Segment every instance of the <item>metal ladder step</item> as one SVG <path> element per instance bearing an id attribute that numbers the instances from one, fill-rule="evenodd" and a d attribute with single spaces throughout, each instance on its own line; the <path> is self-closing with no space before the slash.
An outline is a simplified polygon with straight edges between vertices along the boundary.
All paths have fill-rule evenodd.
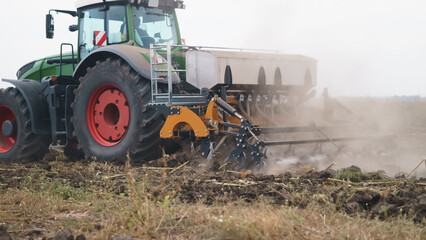
<path id="1" fill-rule="evenodd" d="M 198 105 L 202 105 L 207 103 L 206 98 L 205 96 L 199 95 L 180 95 L 174 94 L 172 100 L 173 100 L 171 104 L 172 106 L 179 105 L 194 105 L 192 106 Z M 157 95 L 156 94 L 155 99 L 156 100 L 154 104 L 161 104 L 168 103 L 168 95 Z"/>
<path id="2" fill-rule="evenodd" d="M 173 94 L 173 97 L 176 98 L 183 98 L 187 97 L 191 98 L 204 97 L 204 95 L 198 94 Z M 167 95 L 167 93 L 157 93 L 159 94 L 163 94 Z"/>
<path id="3" fill-rule="evenodd" d="M 171 70 L 171 72 L 186 72 L 186 70 Z M 153 71 L 158 72 L 168 72 L 168 70 L 158 70 L 156 69 Z"/>

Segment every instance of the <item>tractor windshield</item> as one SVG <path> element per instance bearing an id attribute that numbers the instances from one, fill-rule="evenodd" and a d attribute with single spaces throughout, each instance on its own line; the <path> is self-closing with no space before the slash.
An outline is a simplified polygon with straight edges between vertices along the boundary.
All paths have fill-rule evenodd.
<path id="1" fill-rule="evenodd" d="M 173 45 L 178 43 L 177 38 L 175 21 L 174 16 L 172 11 L 168 12 L 162 9 L 156 8 L 133 7 L 133 17 L 135 32 L 135 39 L 137 43 L 145 48 L 150 48 L 150 44 L 163 44 L 169 42 Z"/>

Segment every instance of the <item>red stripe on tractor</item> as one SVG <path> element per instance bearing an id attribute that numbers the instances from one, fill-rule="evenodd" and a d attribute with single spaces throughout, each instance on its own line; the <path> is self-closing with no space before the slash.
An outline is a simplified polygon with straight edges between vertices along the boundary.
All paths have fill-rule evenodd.
<path id="1" fill-rule="evenodd" d="M 107 37 L 106 39 L 106 32 L 102 31 L 95 31 L 95 45 L 98 46 L 103 46 L 106 41 Z M 99 34 L 102 34 L 102 36 L 99 40 L 98 42 L 97 39 Z"/>
<path id="2" fill-rule="evenodd" d="M 103 32 L 103 36 L 102 37 L 98 43 L 99 46 L 103 46 L 106 41 L 107 37 L 106 39 L 106 34 L 107 33 Z"/>

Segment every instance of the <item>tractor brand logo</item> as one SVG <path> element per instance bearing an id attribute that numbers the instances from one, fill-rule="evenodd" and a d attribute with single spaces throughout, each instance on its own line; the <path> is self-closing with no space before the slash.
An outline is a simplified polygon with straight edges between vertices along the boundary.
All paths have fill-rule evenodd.
<path id="1" fill-rule="evenodd" d="M 99 46 L 106 46 L 106 38 L 107 40 L 106 32 L 104 31 L 95 31 L 94 34 L 95 36 L 94 37 L 95 41 L 94 39 L 94 45 Z"/>

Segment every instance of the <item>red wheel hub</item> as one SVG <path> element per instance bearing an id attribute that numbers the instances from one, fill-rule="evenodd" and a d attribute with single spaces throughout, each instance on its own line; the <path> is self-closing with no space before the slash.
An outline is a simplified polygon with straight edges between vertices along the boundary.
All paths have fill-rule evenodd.
<path id="1" fill-rule="evenodd" d="M 122 90 L 113 84 L 105 84 L 96 89 L 90 98 L 87 113 L 88 126 L 91 134 L 98 143 L 104 146 L 113 146 L 118 144 L 123 139 L 127 132 L 130 120 L 130 111 L 126 97 Z"/>
<path id="2" fill-rule="evenodd" d="M 16 119 L 15 115 L 10 108 L 4 105 L 0 105 L 0 153 L 5 153 L 9 151 L 14 145 L 16 141 L 17 137 L 17 130 L 16 126 L 13 130 L 13 132 L 10 136 L 6 136 L 3 132 L 2 128 L 3 124 L 7 121 L 11 121 L 16 123 Z"/>

